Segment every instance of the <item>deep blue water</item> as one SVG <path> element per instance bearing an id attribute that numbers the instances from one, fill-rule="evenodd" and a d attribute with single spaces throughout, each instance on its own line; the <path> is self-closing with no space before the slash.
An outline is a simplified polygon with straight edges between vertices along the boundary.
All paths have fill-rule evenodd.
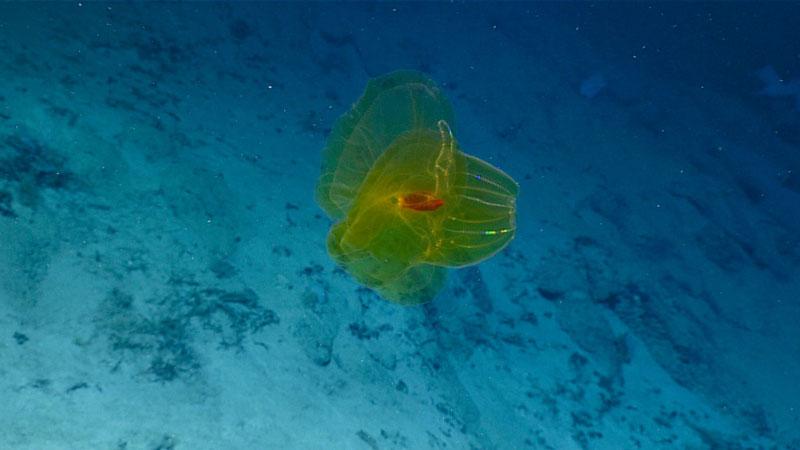
<path id="1" fill-rule="evenodd" d="M 267 449 L 800 449 L 800 87 L 800 2 L 341 3 L 5 2 L 0 11 L 0 449 Z M 451 129 L 460 149 L 504 171 L 519 184 L 512 242 L 481 263 L 451 270 L 435 299 L 419 306 L 398 307 L 361 283 L 328 256 L 325 237 L 334 222 L 314 200 L 324 147 L 337 123 L 358 101 L 369 81 L 401 69 L 426 73 L 452 105 Z M 382 270 L 398 258 L 402 249 L 369 255 Z M 403 114 L 387 106 L 376 114 L 391 123 Z M 365 154 L 341 164 L 374 167 Z M 508 225 L 482 236 L 511 233 Z"/>

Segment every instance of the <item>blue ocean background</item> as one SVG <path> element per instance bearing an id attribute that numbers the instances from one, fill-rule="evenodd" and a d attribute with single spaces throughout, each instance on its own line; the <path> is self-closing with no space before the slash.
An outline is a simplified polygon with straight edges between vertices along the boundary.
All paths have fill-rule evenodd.
<path id="1" fill-rule="evenodd" d="M 440 3 L 72 2 L 0 2 L 0 449 L 800 449 L 800 4 L 796 2 Z M 369 79 L 404 68 L 428 73 L 453 103 L 461 148 L 510 174 L 519 184 L 517 236 L 505 250 L 485 262 L 451 272 L 445 289 L 431 304 L 398 308 L 352 280 L 326 254 L 325 239 L 331 222 L 314 202 L 313 193 L 327 136 L 337 119 L 357 101 Z"/>

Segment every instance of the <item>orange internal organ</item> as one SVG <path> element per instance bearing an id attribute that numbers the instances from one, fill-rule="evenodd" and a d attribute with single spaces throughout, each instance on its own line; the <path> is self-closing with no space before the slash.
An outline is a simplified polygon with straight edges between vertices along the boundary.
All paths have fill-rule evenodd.
<path id="1" fill-rule="evenodd" d="M 433 193 L 427 192 L 416 192 L 414 193 L 410 193 L 400 197 L 398 202 L 400 206 L 412 209 L 418 211 L 434 211 L 443 205 L 444 205 L 444 201 Z"/>

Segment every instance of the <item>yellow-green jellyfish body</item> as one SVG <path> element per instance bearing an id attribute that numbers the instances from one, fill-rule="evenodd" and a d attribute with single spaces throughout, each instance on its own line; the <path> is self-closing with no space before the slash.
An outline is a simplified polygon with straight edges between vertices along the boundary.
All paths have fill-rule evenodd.
<path id="1" fill-rule="evenodd" d="M 359 101 L 336 124 L 323 151 L 322 172 L 317 184 L 315 195 L 317 203 L 335 222 L 327 236 L 327 249 L 332 258 L 360 283 L 375 290 L 388 300 L 401 305 L 414 305 L 432 300 L 444 285 L 448 267 L 461 267 L 477 263 L 495 254 L 512 240 L 515 230 L 515 201 L 519 187 L 507 174 L 477 158 L 464 154 L 456 142 L 453 112 L 449 102 L 429 76 L 415 71 L 399 71 L 371 80 Z"/>

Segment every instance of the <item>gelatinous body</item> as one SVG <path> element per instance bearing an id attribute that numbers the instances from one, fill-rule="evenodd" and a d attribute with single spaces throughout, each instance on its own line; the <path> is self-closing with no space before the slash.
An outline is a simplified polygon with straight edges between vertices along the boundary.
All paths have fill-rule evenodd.
<path id="1" fill-rule="evenodd" d="M 477 263 L 495 254 L 513 239 L 515 228 L 515 201 L 519 187 L 507 174 L 479 159 L 462 153 L 454 137 L 454 119 L 450 103 L 426 74 L 402 70 L 371 80 L 360 100 L 336 124 L 323 151 L 322 172 L 317 184 L 315 195 L 317 203 L 335 222 L 328 235 L 327 248 L 332 258 L 359 282 L 377 291 L 384 297 L 398 304 L 409 305 L 430 301 L 443 287 L 448 267 L 461 267 Z"/>

